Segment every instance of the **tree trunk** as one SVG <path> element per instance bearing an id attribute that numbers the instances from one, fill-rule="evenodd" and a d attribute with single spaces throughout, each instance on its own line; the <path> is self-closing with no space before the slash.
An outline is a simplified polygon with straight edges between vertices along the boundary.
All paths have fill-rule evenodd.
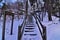
<path id="1" fill-rule="evenodd" d="M 49 1 L 48 6 L 48 20 L 51 21 L 52 21 L 51 12 L 52 14 L 52 7 Z M 51 1 L 52 0 L 50 0 L 50 1 Z"/>
<path id="2" fill-rule="evenodd" d="M 51 13 L 51 9 L 49 7 L 48 12 L 48 20 L 51 21 L 52 21 Z"/>
<path id="3" fill-rule="evenodd" d="M 59 8 L 59 22 L 60 20 L 60 6 Z"/>

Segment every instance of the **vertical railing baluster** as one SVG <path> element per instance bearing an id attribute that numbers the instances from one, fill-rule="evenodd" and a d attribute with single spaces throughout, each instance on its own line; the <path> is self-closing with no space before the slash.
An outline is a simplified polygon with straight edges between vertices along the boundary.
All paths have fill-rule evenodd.
<path id="1" fill-rule="evenodd" d="M 6 18 L 6 14 L 4 12 L 4 18 L 3 22 L 2 33 L 2 40 L 5 40 L 5 28 Z"/>
<path id="2" fill-rule="evenodd" d="M 46 34 L 46 27 L 44 25 L 43 30 L 43 35 L 42 36 L 43 40 L 47 40 L 46 37 L 47 39 Z"/>
<path id="3" fill-rule="evenodd" d="M 21 30 L 22 26 L 18 26 L 18 40 L 21 40 L 21 36 L 22 36 Z"/>
<path id="4" fill-rule="evenodd" d="M 14 18 L 14 14 L 12 14 L 12 18 L 11 29 L 10 35 L 14 34 L 13 33 L 13 26 Z"/>

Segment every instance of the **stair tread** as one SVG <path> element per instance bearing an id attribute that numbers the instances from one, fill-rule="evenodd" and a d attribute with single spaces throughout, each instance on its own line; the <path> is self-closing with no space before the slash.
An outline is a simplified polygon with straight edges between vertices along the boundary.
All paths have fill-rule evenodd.
<path id="1" fill-rule="evenodd" d="M 25 35 L 36 36 L 38 34 L 23 34 Z"/>
<path id="2" fill-rule="evenodd" d="M 34 23 L 28 23 L 30 24 L 27 23 L 26 25 L 34 25 Z"/>
<path id="3" fill-rule="evenodd" d="M 35 32 L 32 30 L 33 31 L 28 30 L 30 31 L 26 30 L 24 31 L 27 32 Z"/>
<path id="4" fill-rule="evenodd" d="M 25 30 L 34 30 L 30 28 L 31 29 L 28 28 L 25 28 Z"/>
<path id="5" fill-rule="evenodd" d="M 26 25 L 26 27 L 34 27 L 34 24 L 33 26 L 31 25 Z"/>
<path id="6" fill-rule="evenodd" d="M 27 28 L 36 28 L 34 27 L 24 27 Z"/>
<path id="7" fill-rule="evenodd" d="M 27 27 L 24 29 L 33 29 L 35 28 L 30 28 L 32 27 L 28 28 Z"/>

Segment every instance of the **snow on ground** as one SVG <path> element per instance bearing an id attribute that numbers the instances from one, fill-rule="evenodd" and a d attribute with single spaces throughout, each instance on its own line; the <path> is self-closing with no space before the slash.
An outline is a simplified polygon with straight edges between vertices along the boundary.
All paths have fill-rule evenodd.
<path id="1" fill-rule="evenodd" d="M 44 21 L 41 23 L 46 26 L 47 29 L 47 40 L 60 40 L 60 22 L 59 22 L 59 18 L 56 18 L 56 17 L 52 16 L 53 21 L 48 21 L 48 19 L 47 16 L 44 17 Z M 13 35 L 10 35 L 10 29 L 11 28 L 10 25 L 11 25 L 11 21 L 9 21 L 7 18 L 8 21 L 6 22 L 6 30 L 5 31 L 7 31 L 5 32 L 6 34 L 5 34 L 6 36 L 5 36 L 5 40 L 17 40 L 17 35 L 18 35 L 18 25 L 20 25 L 22 23 L 23 19 L 21 19 L 18 21 L 18 20 L 14 20 L 14 28 L 13 28 Z M 0 20 L 0 40 L 1 40 L 2 37 L 2 26 L 3 24 L 2 24 L 3 23 L 2 20 Z M 2 19 L 2 18 L 1 18 Z"/>
<path id="2" fill-rule="evenodd" d="M 47 40 L 60 40 L 59 36 L 60 38 L 60 23 L 57 21 L 53 22 L 55 23 L 51 22 L 46 23 L 45 21 L 44 25 L 46 26 L 47 30 Z"/>
<path id="3" fill-rule="evenodd" d="M 14 20 L 13 24 L 14 22 L 13 27 L 13 33 L 14 34 L 10 35 L 11 25 L 11 17 L 8 17 L 7 15 L 6 20 L 6 28 L 5 33 L 6 37 L 5 35 L 5 40 L 17 40 L 18 30 L 18 26 L 22 24 L 23 20 L 22 18 L 18 20 L 16 19 L 18 18 L 14 19 Z M 3 23 L 2 19 L 3 21 L 3 17 L 0 22 L 0 40 L 2 40 L 2 32 Z"/>
<path id="4" fill-rule="evenodd" d="M 60 40 L 60 23 L 59 18 L 58 18 L 54 16 L 52 16 L 52 19 L 54 20 L 50 21 L 46 20 L 48 19 L 47 16 L 43 19 L 45 20 L 41 23 L 46 26 L 47 30 L 47 40 Z"/>
<path id="5" fill-rule="evenodd" d="M 2 36 L 2 22 L 0 20 L 0 40 L 1 40 Z"/>
<path id="6" fill-rule="evenodd" d="M 2 28 L 3 22 L 3 18 L 1 18 L 0 23 L 0 40 L 2 40 Z"/>

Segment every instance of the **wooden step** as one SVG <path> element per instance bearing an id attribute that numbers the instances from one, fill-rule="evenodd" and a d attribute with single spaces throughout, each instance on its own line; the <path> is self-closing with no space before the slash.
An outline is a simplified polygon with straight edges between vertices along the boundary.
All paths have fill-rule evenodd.
<path id="1" fill-rule="evenodd" d="M 35 27 L 32 25 L 26 25 L 26 27 Z"/>
<path id="2" fill-rule="evenodd" d="M 30 28 L 24 28 L 27 30 L 33 30 L 33 27 L 32 29 Z"/>
<path id="3" fill-rule="evenodd" d="M 23 34 L 25 35 L 36 36 L 38 34 Z"/>
<path id="4" fill-rule="evenodd" d="M 26 23 L 26 25 L 34 25 L 34 23 Z"/>
<path id="5" fill-rule="evenodd" d="M 25 30 L 25 32 L 35 32 L 33 31 L 28 30 L 30 31 L 26 30 Z"/>
<path id="6" fill-rule="evenodd" d="M 33 28 L 27 28 L 27 27 L 24 29 L 35 29 Z"/>

